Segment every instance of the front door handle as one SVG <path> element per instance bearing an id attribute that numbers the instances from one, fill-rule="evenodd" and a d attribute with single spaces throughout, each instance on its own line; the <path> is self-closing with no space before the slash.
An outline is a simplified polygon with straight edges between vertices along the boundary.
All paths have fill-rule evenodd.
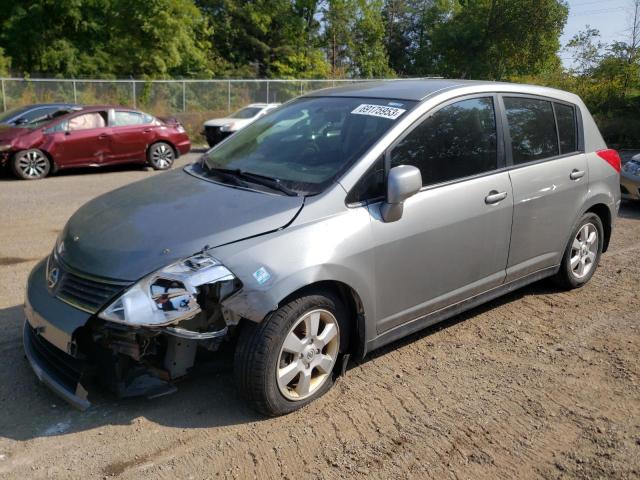
<path id="1" fill-rule="evenodd" d="M 489 193 L 485 198 L 485 203 L 488 204 L 495 204 L 503 200 L 507 197 L 507 193 L 506 191 L 502 192 L 498 192 L 497 190 L 493 190 L 489 192 Z"/>
<path id="2" fill-rule="evenodd" d="M 108 136 L 106 134 L 102 134 L 98 136 L 98 139 L 101 140 L 106 139 Z"/>
<path id="3" fill-rule="evenodd" d="M 577 180 L 583 177 L 586 171 L 575 169 L 574 168 L 570 174 L 570 179 L 573 180 Z"/>

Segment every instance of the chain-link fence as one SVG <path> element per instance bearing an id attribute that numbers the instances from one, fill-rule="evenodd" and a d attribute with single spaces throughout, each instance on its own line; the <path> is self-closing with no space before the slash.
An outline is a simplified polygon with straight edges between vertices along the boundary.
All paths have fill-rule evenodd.
<path id="1" fill-rule="evenodd" d="M 156 80 L 149 81 L 139 80 L 93 80 L 0 78 L 0 108 L 4 111 L 25 105 L 38 103 L 64 102 L 91 105 L 118 105 L 136 108 L 158 116 L 177 116 L 193 137 L 199 131 L 204 120 L 218 116 L 225 116 L 229 113 L 250 103 L 259 102 L 282 102 L 311 91 L 340 85 L 371 80 Z"/>
<path id="2" fill-rule="evenodd" d="M 315 90 L 353 82 L 361 82 L 367 80 L 155 80 L 151 81 L 137 80 L 89 80 L 0 78 L 0 105 L 4 111 L 27 104 L 37 103 L 64 102 L 84 104 L 116 104 L 146 110 L 159 115 L 182 112 L 223 111 L 229 112 L 252 102 L 284 102 L 296 96 Z"/>

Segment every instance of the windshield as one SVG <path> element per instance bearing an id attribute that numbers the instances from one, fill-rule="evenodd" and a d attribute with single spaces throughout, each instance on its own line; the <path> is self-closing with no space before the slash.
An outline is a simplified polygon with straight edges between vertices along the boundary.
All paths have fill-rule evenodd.
<path id="1" fill-rule="evenodd" d="M 399 102 L 382 99 L 331 97 L 309 97 L 292 102 L 253 122 L 204 155 L 203 166 L 210 168 L 222 168 L 242 171 L 277 179 L 286 184 L 289 189 L 311 194 L 320 192 L 364 153 L 408 110 L 414 106 L 416 102 L 406 101 Z"/>
<path id="2" fill-rule="evenodd" d="M 247 107 L 235 112 L 229 116 L 229 118 L 244 119 L 248 119 L 253 117 L 259 113 L 263 109 L 258 107 Z"/>

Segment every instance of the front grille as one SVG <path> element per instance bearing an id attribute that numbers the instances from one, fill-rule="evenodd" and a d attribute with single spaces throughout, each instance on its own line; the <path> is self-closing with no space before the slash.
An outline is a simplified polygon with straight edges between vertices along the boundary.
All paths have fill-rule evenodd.
<path id="1" fill-rule="evenodd" d="M 103 307 L 113 298 L 126 288 L 131 283 L 117 281 L 95 277 L 76 271 L 57 259 L 50 258 L 49 273 L 53 267 L 58 268 L 58 279 L 55 285 L 51 287 L 56 297 L 65 302 L 90 313 L 96 313 Z"/>
<path id="2" fill-rule="evenodd" d="M 222 132 L 219 127 L 209 126 L 205 126 L 205 134 L 208 144 L 212 146 L 218 143 L 224 139 L 228 136 L 234 132 Z"/>
<path id="3" fill-rule="evenodd" d="M 81 361 L 67 354 L 56 347 L 35 332 L 35 330 L 29 325 L 25 325 L 25 341 L 29 343 L 32 352 L 41 368 L 46 368 L 47 372 L 51 375 L 66 388 L 72 392 L 76 392 L 76 387 L 83 373 L 85 366 Z"/>

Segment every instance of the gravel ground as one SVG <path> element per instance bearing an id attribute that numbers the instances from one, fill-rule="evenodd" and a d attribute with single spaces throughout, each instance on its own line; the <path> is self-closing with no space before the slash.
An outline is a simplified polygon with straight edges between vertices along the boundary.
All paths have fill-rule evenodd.
<path id="1" fill-rule="evenodd" d="M 121 401 L 105 396 L 84 413 L 73 410 L 37 382 L 23 356 L 20 338 L 24 287 L 30 268 L 49 252 L 62 225 L 79 206 L 99 194 L 155 173 L 136 167 L 70 173 L 35 182 L 22 182 L 0 177 L 0 322 L 0 359 L 0 477 L 5 478 L 330 478 L 369 477 L 378 478 L 640 478 L 640 321 L 640 205 L 624 204 L 609 249 L 591 283 L 579 290 L 562 293 L 541 282 L 369 355 L 363 362 L 353 365 L 328 396 L 285 418 L 263 419 L 248 409 L 238 397 L 228 368 L 182 383 L 177 394 L 152 401 L 137 399 Z M 181 165 L 195 157 L 191 155 L 180 160 Z"/>

